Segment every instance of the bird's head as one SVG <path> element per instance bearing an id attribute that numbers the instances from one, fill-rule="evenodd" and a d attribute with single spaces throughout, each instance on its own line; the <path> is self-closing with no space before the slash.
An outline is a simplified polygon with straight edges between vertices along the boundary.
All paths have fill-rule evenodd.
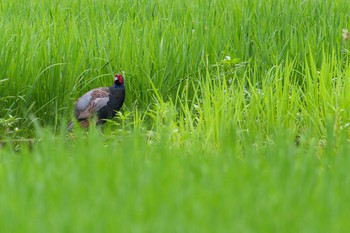
<path id="1" fill-rule="evenodd" d="M 122 74 L 115 74 L 114 78 L 114 82 L 115 86 L 120 86 L 124 85 L 124 79 Z"/>

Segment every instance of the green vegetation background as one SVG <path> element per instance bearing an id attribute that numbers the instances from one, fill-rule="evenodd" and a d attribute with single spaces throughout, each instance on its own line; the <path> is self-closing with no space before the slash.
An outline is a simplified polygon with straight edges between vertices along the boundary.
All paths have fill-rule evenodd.
<path id="1" fill-rule="evenodd" d="M 350 4 L 347 0 L 326 1 L 310 0 L 220 1 L 198 0 L 192 1 L 150 0 L 128 1 L 91 0 L 59 1 L 19 1 L 1 0 L 0 8 L 0 232 L 278 232 L 345 232 L 349 227 L 350 178 L 348 174 L 349 154 L 349 81 L 350 77 L 349 54 L 350 43 L 344 30 L 350 26 Z M 120 114 L 101 129 L 93 127 L 86 132 L 76 129 L 71 135 L 65 132 L 66 123 L 71 119 L 74 100 L 90 88 L 112 85 L 112 74 L 125 71 L 127 99 Z"/>

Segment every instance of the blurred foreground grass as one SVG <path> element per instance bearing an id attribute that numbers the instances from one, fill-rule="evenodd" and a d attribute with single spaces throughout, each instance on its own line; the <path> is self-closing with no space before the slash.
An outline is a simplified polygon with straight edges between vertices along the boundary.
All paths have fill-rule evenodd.
<path id="1" fill-rule="evenodd" d="M 21 147 L 21 152 L 16 152 L 8 147 L 3 148 L 0 158 L 0 232 L 181 232 L 345 232 L 349 227 L 349 217 L 350 180 L 348 174 L 349 155 L 350 149 L 345 136 L 336 149 L 331 145 L 322 148 L 327 151 L 321 158 L 316 146 L 297 146 L 290 142 L 290 135 L 277 134 L 264 144 L 244 145 L 228 136 L 222 143 L 221 149 L 216 151 L 203 150 L 197 143 L 182 147 L 175 146 L 165 138 L 151 143 L 144 134 L 135 133 L 124 135 L 117 140 L 113 137 L 101 136 L 101 132 L 92 128 L 89 132 L 77 132 L 74 139 L 64 135 L 56 138 L 49 132 L 41 132 L 42 141 L 35 144 L 31 150 Z"/>

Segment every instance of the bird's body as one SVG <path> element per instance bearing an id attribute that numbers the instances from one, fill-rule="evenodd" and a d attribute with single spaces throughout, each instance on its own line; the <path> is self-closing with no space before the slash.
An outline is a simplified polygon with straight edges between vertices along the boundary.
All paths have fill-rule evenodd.
<path id="1" fill-rule="evenodd" d="M 116 112 L 120 110 L 124 102 L 125 96 L 125 90 L 123 76 L 117 73 L 114 80 L 114 85 L 110 87 L 104 87 L 98 88 L 91 90 L 83 95 L 76 101 L 75 106 L 74 115 L 76 119 L 82 127 L 87 128 L 89 125 L 89 119 L 96 117 L 97 121 L 97 124 L 103 124 L 106 119 L 111 119 L 115 116 Z M 68 126 L 68 130 L 71 131 L 73 125 L 71 122 Z"/>

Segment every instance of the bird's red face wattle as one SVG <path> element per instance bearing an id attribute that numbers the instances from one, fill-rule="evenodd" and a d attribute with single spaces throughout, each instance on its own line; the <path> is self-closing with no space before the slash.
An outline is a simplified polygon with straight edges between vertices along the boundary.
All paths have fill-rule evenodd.
<path id="1" fill-rule="evenodd" d="M 116 74 L 114 80 L 115 84 L 123 84 L 123 76 L 120 74 Z"/>

